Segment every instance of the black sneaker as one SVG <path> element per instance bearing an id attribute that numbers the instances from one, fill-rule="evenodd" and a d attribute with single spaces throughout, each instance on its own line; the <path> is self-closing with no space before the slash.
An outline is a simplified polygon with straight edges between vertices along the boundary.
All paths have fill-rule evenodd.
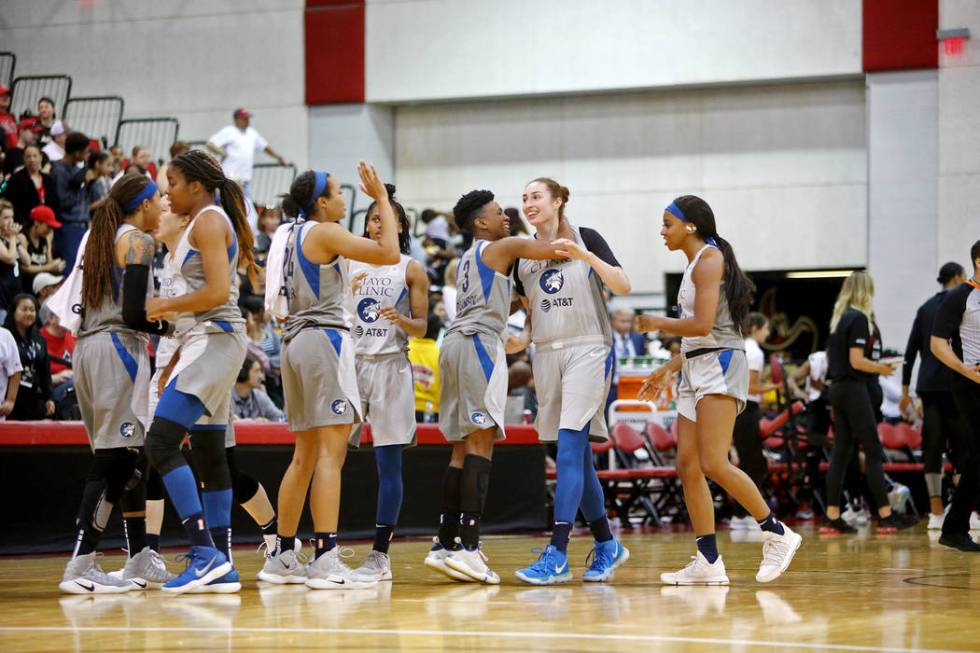
<path id="1" fill-rule="evenodd" d="M 942 533 L 939 539 L 939 544 L 952 548 L 967 552 L 980 552 L 980 544 L 978 544 L 966 533 Z"/>
<path id="2" fill-rule="evenodd" d="M 908 528 L 914 525 L 915 521 L 907 518 L 893 511 L 888 517 L 878 519 L 877 533 L 889 533 Z"/>
<path id="3" fill-rule="evenodd" d="M 833 519 L 834 520 L 827 519 L 824 524 L 820 529 L 820 533 L 828 535 L 845 534 L 852 534 L 857 533 L 857 530 L 841 518 Z"/>

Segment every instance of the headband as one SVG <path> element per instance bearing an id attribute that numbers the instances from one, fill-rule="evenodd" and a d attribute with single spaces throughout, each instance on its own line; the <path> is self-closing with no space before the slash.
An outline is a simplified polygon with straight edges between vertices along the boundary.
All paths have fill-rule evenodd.
<path id="1" fill-rule="evenodd" d="M 151 181 L 133 198 L 121 206 L 126 215 L 137 210 L 143 202 L 153 197 L 159 187 L 152 181 Z"/>
<path id="2" fill-rule="evenodd" d="M 672 202 L 664 209 L 673 215 L 683 222 L 688 222 L 688 221 L 682 210 L 677 206 L 676 202 Z M 712 236 L 705 239 L 706 244 L 713 246 L 717 248 L 719 247 L 716 241 Z"/>
<path id="3" fill-rule="evenodd" d="M 308 206 L 300 209 L 300 213 L 299 217 L 305 219 L 307 215 L 315 211 L 315 202 L 326 190 L 329 177 L 329 173 L 318 170 L 313 172 L 315 181 L 312 197 Z"/>

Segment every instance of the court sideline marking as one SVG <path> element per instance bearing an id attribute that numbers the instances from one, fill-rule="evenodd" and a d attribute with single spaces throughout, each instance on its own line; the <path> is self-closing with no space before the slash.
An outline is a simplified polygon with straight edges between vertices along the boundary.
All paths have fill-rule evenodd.
<path id="1" fill-rule="evenodd" d="M 0 632 L 179 632 L 183 633 L 248 634 L 331 634 L 399 636 L 464 637 L 563 639 L 594 641 L 610 640 L 704 644 L 739 646 L 764 646 L 814 650 L 857 651 L 876 653 L 965 653 L 965 650 L 945 649 L 930 649 L 792 642 L 673 636 L 587 633 L 497 632 L 454 630 L 386 629 L 287 627 L 241 627 L 225 628 L 203 627 L 129 627 L 115 626 L 97 627 L 45 626 L 0 626 Z"/>

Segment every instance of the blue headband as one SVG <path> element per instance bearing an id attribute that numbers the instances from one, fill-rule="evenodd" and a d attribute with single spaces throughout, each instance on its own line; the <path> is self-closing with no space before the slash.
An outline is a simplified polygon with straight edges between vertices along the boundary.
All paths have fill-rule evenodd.
<path id="1" fill-rule="evenodd" d="M 137 210 L 144 201 L 152 198 L 157 191 L 159 187 L 151 180 L 137 195 L 126 203 L 122 205 L 123 213 L 128 214 Z"/>
<path id="2" fill-rule="evenodd" d="M 666 207 L 665 210 L 673 215 L 683 222 L 687 222 L 688 221 L 682 210 L 677 206 L 676 202 L 671 202 L 671 204 Z M 705 239 L 706 244 L 719 248 L 716 241 L 712 236 Z"/>
<path id="3" fill-rule="evenodd" d="M 314 172 L 315 181 L 313 195 L 308 207 L 301 208 L 299 217 L 305 219 L 309 213 L 315 212 L 315 204 L 317 199 L 323 194 L 327 187 L 327 183 L 329 178 L 329 173 L 318 170 Z"/>

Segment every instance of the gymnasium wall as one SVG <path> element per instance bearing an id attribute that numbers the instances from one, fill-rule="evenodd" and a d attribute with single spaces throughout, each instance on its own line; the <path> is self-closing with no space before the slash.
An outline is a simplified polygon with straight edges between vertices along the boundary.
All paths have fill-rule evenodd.
<path id="1" fill-rule="evenodd" d="M 126 117 L 176 116 L 180 121 L 180 137 L 186 140 L 204 140 L 231 121 L 231 111 L 243 105 L 255 114 L 252 123 L 279 152 L 302 168 L 307 165 L 307 108 L 304 103 L 303 0 L 159 0 L 134 2 L 114 0 L 4 0 L 0 5 L 0 50 L 16 52 L 18 75 L 67 73 L 73 77 L 73 95 L 123 95 Z M 153 152 L 155 157 L 167 157 L 167 152 Z"/>

